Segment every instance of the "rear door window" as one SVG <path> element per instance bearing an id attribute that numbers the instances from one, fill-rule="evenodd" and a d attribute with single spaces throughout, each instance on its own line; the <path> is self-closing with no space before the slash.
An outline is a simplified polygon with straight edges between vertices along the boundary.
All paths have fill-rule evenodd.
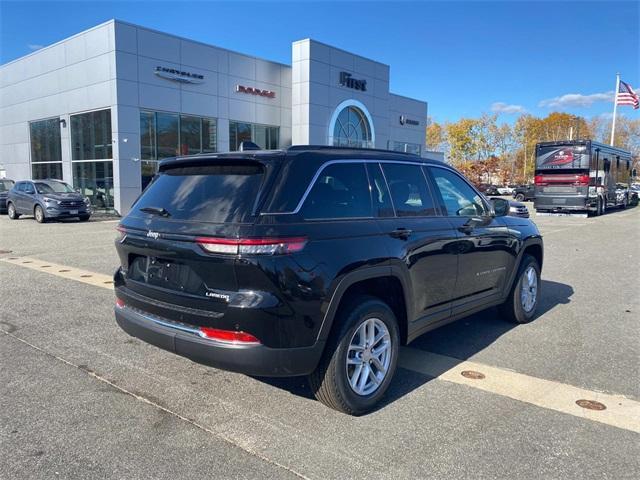
<path id="1" fill-rule="evenodd" d="M 346 163 L 344 164 L 332 164 L 323 169 L 316 180 L 305 201 L 302 210 L 302 214 L 305 219 L 362 218 L 372 216 L 371 205 L 371 197 L 369 191 L 369 186 L 364 163 Z"/>
<path id="2" fill-rule="evenodd" d="M 374 215 L 378 217 L 394 217 L 394 210 L 389 191 L 379 163 L 368 163 L 367 168 L 368 174 L 371 187 L 371 191 L 373 211 Z"/>
<path id="3" fill-rule="evenodd" d="M 425 177 L 420 166 L 416 165 L 398 164 L 389 163 L 382 165 L 397 217 L 436 216 L 436 211 L 434 201 L 428 189 Z"/>
<path id="4" fill-rule="evenodd" d="M 172 168 L 160 173 L 139 198 L 134 207 L 138 212 L 142 209 L 162 211 L 167 218 L 174 220 L 186 220 L 219 223 L 243 223 L 249 221 L 264 178 L 264 166 L 256 162 L 245 162 L 230 164 L 213 164 Z"/>

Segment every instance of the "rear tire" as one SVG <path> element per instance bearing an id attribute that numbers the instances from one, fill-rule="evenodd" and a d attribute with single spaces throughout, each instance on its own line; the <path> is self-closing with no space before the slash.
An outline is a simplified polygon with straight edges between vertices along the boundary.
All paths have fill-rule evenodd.
<path id="1" fill-rule="evenodd" d="M 519 202 L 523 202 L 525 198 L 523 194 L 518 194 L 515 196 L 515 200 Z"/>
<path id="2" fill-rule="evenodd" d="M 14 205 L 12 204 L 14 203 L 9 203 L 7 209 L 7 213 L 9 218 L 13 220 L 15 220 L 19 218 L 20 216 L 21 215 L 17 213 Z"/>
<path id="3" fill-rule="evenodd" d="M 534 319 L 540 292 L 540 268 L 536 259 L 532 255 L 525 254 L 521 261 L 515 281 L 506 302 L 499 307 L 501 315 L 507 320 L 519 324 L 528 323 Z"/>
<path id="4" fill-rule="evenodd" d="M 34 214 L 35 220 L 39 223 L 45 223 L 46 221 L 45 214 L 44 216 L 44 211 L 40 205 L 36 205 L 34 209 Z"/>
<path id="5" fill-rule="evenodd" d="M 400 339 L 399 330 L 394 313 L 387 304 L 374 297 L 362 295 L 355 298 L 341 309 L 341 314 L 335 320 L 334 329 L 329 339 L 319 365 L 309 377 L 309 382 L 317 400 L 334 409 L 350 415 L 361 415 L 372 410 L 387 390 L 396 369 Z"/>

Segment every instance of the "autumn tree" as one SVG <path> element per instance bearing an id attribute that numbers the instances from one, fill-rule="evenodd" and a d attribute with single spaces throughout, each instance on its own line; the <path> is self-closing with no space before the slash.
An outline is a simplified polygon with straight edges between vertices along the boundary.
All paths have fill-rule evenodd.
<path id="1" fill-rule="evenodd" d="M 442 126 L 438 122 L 429 121 L 428 125 L 426 129 L 426 145 L 428 149 L 436 151 L 440 151 L 444 150 L 445 145 L 445 132 Z"/>

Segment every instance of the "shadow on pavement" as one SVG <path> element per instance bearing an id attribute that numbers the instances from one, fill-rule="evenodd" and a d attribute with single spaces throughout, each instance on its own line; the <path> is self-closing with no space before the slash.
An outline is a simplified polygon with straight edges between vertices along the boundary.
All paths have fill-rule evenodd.
<path id="1" fill-rule="evenodd" d="M 410 347 L 464 361 L 486 348 L 507 332 L 518 326 L 502 319 L 497 308 L 490 308 L 427 333 L 412 342 Z M 378 409 L 381 409 L 428 382 L 432 377 L 399 367 L 391 384 Z M 541 284 L 541 299 L 537 309 L 537 318 L 550 311 L 558 305 L 570 303 L 574 290 L 570 285 L 542 279 Z M 305 377 L 293 378 L 256 378 L 261 381 L 275 387 L 305 398 L 313 398 L 313 394 Z M 443 368 L 443 374 L 448 368 Z"/>

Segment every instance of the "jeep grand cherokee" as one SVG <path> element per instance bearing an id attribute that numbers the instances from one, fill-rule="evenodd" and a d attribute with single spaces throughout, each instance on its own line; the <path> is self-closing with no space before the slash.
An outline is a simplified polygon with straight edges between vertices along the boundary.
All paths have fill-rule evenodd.
<path id="1" fill-rule="evenodd" d="M 292 147 L 282 151 L 253 151 L 174 158 L 161 163 L 159 172 L 120 224 L 116 245 L 122 266 L 115 272 L 116 320 L 126 332 L 158 347 L 214 367 L 259 376 L 308 376 L 316 397 L 330 407 L 356 416 L 372 409 L 389 386 L 397 364 L 399 348 L 428 331 L 488 307 L 499 305 L 505 317 L 520 324 L 532 320 L 538 300 L 543 253 L 542 237 L 530 220 L 507 216 L 508 204 L 503 198 L 490 202 L 450 165 L 403 153 L 326 147 Z"/>

